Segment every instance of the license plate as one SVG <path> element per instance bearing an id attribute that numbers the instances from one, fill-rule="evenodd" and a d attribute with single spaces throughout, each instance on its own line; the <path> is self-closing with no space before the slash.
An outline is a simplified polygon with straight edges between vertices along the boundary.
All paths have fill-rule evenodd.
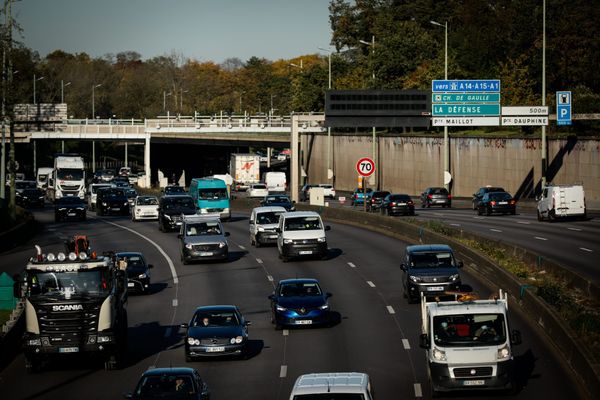
<path id="1" fill-rule="evenodd" d="M 404 206 L 407 204 L 405 203 L 399 203 L 396 205 L 400 206 Z"/>
<path id="2" fill-rule="evenodd" d="M 199 252 L 199 256 L 212 256 L 213 254 L 213 252 Z"/>
<path id="3" fill-rule="evenodd" d="M 62 348 L 59 348 L 59 352 L 62 353 L 74 353 L 79 352 L 79 348 L 77 347 L 66 347 Z"/>
<path id="4" fill-rule="evenodd" d="M 431 287 L 427 287 L 427 291 L 443 291 L 444 289 L 444 287 L 442 286 L 429 286 Z"/>
<path id="5" fill-rule="evenodd" d="M 503 201 L 500 202 L 497 204 L 504 205 L 508 204 L 508 202 L 501 202 Z"/>
<path id="6" fill-rule="evenodd" d="M 135 286 L 133 282 L 128 282 L 128 287 L 134 287 Z"/>
<path id="7" fill-rule="evenodd" d="M 464 386 L 481 386 L 485 385 L 485 381 L 483 380 L 467 380 L 463 381 L 463 383 Z"/>
<path id="8" fill-rule="evenodd" d="M 309 255 L 313 253 L 311 250 L 302 250 L 304 251 L 299 251 L 299 254 L 302 255 Z"/>
<path id="9" fill-rule="evenodd" d="M 206 352 L 223 352 L 225 351 L 225 347 L 221 346 L 219 347 L 210 347 L 206 348 Z"/>
<path id="10" fill-rule="evenodd" d="M 176 222 L 177 227 L 178 226 L 182 225 L 182 222 Z"/>
<path id="11" fill-rule="evenodd" d="M 312 324 L 312 320 L 297 320 L 296 319 L 295 324 L 300 325 L 308 325 Z"/>
<path id="12" fill-rule="evenodd" d="M 71 216 L 76 216 L 76 213 L 74 212 L 70 212 L 66 215 Z"/>
<path id="13" fill-rule="evenodd" d="M 272 239 L 276 239 L 279 237 L 276 235 L 271 235 L 269 236 L 268 237 L 268 238 Z"/>
<path id="14" fill-rule="evenodd" d="M 114 207 L 112 208 L 111 209 L 111 210 L 115 211 L 119 211 L 122 210 L 118 207 Z"/>

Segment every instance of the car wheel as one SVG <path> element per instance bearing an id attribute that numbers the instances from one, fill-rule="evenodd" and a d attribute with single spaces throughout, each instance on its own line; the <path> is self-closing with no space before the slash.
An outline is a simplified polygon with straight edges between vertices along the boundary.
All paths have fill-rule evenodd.
<path id="1" fill-rule="evenodd" d="M 482 215 L 482 210 L 478 208 L 477 209 L 477 215 Z"/>
<path id="2" fill-rule="evenodd" d="M 516 210 L 512 210 L 510 214 L 512 215 L 516 215 Z"/>
<path id="3" fill-rule="evenodd" d="M 82 220 L 85 221 L 86 221 L 87 217 L 88 216 L 84 213 L 82 217 Z"/>
<path id="4" fill-rule="evenodd" d="M 539 221 L 543 221 L 543 217 L 539 210 L 537 210 L 537 220 Z"/>
<path id="5" fill-rule="evenodd" d="M 164 225 L 162 221 L 160 219 L 159 222 L 159 231 L 161 232 L 165 232 Z"/>
<path id="6" fill-rule="evenodd" d="M 429 202 L 427 202 L 427 208 L 430 208 L 431 207 L 431 203 Z"/>
<path id="7" fill-rule="evenodd" d="M 409 215 L 414 216 L 415 215 L 415 211 L 414 210 L 410 212 Z"/>
<path id="8" fill-rule="evenodd" d="M 60 222 L 60 216 L 56 214 L 55 215 L 55 222 Z"/>
<path id="9" fill-rule="evenodd" d="M 490 208 L 488 206 L 486 209 L 486 215 L 489 216 L 493 213 L 492 212 Z"/>
<path id="10" fill-rule="evenodd" d="M 181 261 L 183 265 L 188 265 L 189 263 L 189 262 L 182 254 L 181 259 Z"/>
<path id="11" fill-rule="evenodd" d="M 102 210 L 101 208 L 97 208 L 96 210 L 96 214 L 99 216 L 102 216 L 103 215 Z"/>
<path id="12" fill-rule="evenodd" d="M 187 353 L 185 356 L 185 361 L 188 362 L 193 362 L 192 356 L 191 358 Z"/>

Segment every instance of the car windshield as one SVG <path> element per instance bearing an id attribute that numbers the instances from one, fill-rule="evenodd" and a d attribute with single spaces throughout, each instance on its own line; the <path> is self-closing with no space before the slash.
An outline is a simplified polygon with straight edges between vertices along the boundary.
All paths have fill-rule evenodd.
<path id="1" fill-rule="evenodd" d="M 168 399 L 172 398 L 177 399 L 187 398 L 196 392 L 191 375 L 150 375 L 142 378 L 136 390 L 136 395 L 142 398 L 153 398 Z"/>
<path id="2" fill-rule="evenodd" d="M 62 180 L 81 180 L 83 179 L 84 171 L 80 169 L 61 168 L 63 169 L 58 169 L 57 174 L 57 179 Z"/>
<path id="3" fill-rule="evenodd" d="M 145 271 L 147 267 L 145 262 L 143 258 L 139 255 L 135 255 L 117 254 L 118 258 L 119 257 L 127 258 L 127 270 L 130 271 Z"/>
<path id="4" fill-rule="evenodd" d="M 485 346 L 500 345 L 506 342 L 506 327 L 504 315 L 500 314 L 457 314 L 455 315 L 446 315 L 433 317 L 433 330 L 435 343 L 440 346 L 458 346 L 462 347 L 469 346 Z"/>
<path id="5" fill-rule="evenodd" d="M 15 184 L 16 189 L 35 188 L 37 187 L 37 183 L 34 181 L 16 181 Z"/>
<path id="6" fill-rule="evenodd" d="M 79 294 L 102 294 L 110 292 L 110 281 L 106 275 L 106 270 L 93 270 L 72 272 L 28 272 L 28 284 L 31 295 L 56 295 L 62 298 L 66 296 L 75 296 Z"/>
<path id="7" fill-rule="evenodd" d="M 125 192 L 126 196 L 130 198 L 138 196 L 137 195 L 137 191 L 134 189 L 126 189 Z"/>
<path id="8" fill-rule="evenodd" d="M 303 282 L 301 283 L 290 283 L 282 284 L 280 290 L 280 296 L 283 297 L 314 296 L 319 296 L 323 294 L 317 282 Z"/>
<path id="9" fill-rule="evenodd" d="M 409 196 L 405 195 L 391 195 L 389 199 L 390 201 L 403 202 L 407 202 L 411 200 Z"/>
<path id="10" fill-rule="evenodd" d="M 186 224 L 186 236 L 193 236 L 216 235 L 221 235 L 222 231 L 219 223 L 215 221 L 206 221 L 208 222 L 194 223 Z"/>
<path id="11" fill-rule="evenodd" d="M 103 185 L 95 186 L 97 185 L 92 185 L 91 189 L 91 193 L 93 194 L 97 194 L 98 191 L 105 188 L 109 188 L 111 186 L 109 185 Z"/>
<path id="12" fill-rule="evenodd" d="M 232 311 L 222 311 L 210 312 L 202 311 L 196 313 L 192 319 L 191 326 L 219 327 L 222 326 L 235 326 L 240 325 L 240 323 L 236 313 Z"/>
<path id="13" fill-rule="evenodd" d="M 274 224 L 278 223 L 281 212 L 261 212 L 263 213 L 258 213 L 256 219 L 257 219 L 257 223 L 262 225 L 265 224 Z"/>
<path id="14" fill-rule="evenodd" d="M 163 204 L 164 209 L 169 210 L 173 210 L 179 208 L 194 208 L 194 204 L 192 198 L 188 197 L 183 197 L 179 198 L 172 198 L 164 201 Z"/>
<path id="15" fill-rule="evenodd" d="M 364 395 L 359 393 L 320 393 L 318 394 L 310 394 L 294 395 L 293 400 L 365 400 Z"/>
<path id="16" fill-rule="evenodd" d="M 371 197 L 376 198 L 383 198 L 390 194 L 389 192 L 374 192 L 373 196 Z"/>
<path id="17" fill-rule="evenodd" d="M 309 216 L 305 217 L 285 218 L 284 229 L 287 231 L 293 231 L 314 230 L 318 230 L 322 229 L 321 221 L 318 216 Z"/>
<path id="18" fill-rule="evenodd" d="M 198 190 L 199 198 L 203 200 L 219 200 L 226 199 L 228 198 L 227 189 L 225 188 L 211 188 L 207 189 L 200 189 Z"/>
<path id="19" fill-rule="evenodd" d="M 489 199 L 492 200 L 499 201 L 510 200 L 513 198 L 512 197 L 509 193 L 503 192 L 497 192 L 495 193 L 490 193 L 489 195 Z"/>
<path id="20" fill-rule="evenodd" d="M 164 193 L 167 194 L 174 194 L 185 193 L 185 191 L 184 187 L 178 186 L 167 186 L 166 188 L 165 186 Z"/>
<path id="21" fill-rule="evenodd" d="M 158 203 L 158 201 L 156 197 L 138 197 L 137 202 L 138 205 L 157 205 Z"/>
<path id="22" fill-rule="evenodd" d="M 431 190 L 431 194 L 440 195 L 448 195 L 448 191 L 444 188 L 434 188 L 432 189 Z"/>
<path id="23" fill-rule="evenodd" d="M 109 198 L 124 197 L 125 195 L 124 191 L 121 189 L 114 188 L 111 188 L 107 189 L 103 189 L 103 190 L 99 192 L 99 195 L 104 198 Z"/>
<path id="24" fill-rule="evenodd" d="M 411 267 L 416 268 L 446 268 L 454 266 L 453 257 L 450 252 L 429 252 L 427 253 L 415 253 L 411 255 Z"/>

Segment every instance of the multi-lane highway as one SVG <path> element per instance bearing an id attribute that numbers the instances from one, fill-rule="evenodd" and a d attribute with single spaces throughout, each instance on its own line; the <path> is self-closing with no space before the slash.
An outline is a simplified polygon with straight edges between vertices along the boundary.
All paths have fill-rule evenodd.
<path id="1" fill-rule="evenodd" d="M 160 233 L 155 222 L 132 223 L 127 217 L 96 217 L 91 212 L 86 222 L 54 223 L 48 210 L 34 213 L 43 224 L 43 230 L 28 243 L 0 256 L 3 270 L 11 274 L 20 271 L 34 251 L 33 244 L 39 244 L 47 251 L 63 250 L 62 241 L 75 233 L 88 234 L 96 250 L 142 251 L 153 266 L 153 293 L 146 296 L 131 296 L 128 303 L 129 325 L 129 350 L 124 370 L 109 372 L 81 361 L 72 360 L 49 364 L 40 374 L 26 374 L 21 353 L 0 373 L 0 391 L 2 399 L 98 399 L 119 398 L 123 392 L 131 391 L 143 371 L 152 366 L 161 367 L 189 365 L 197 368 L 210 387 L 212 399 L 286 399 L 297 376 L 307 372 L 348 371 L 366 372 L 371 376 L 377 400 L 389 399 L 429 397 L 424 351 L 418 347 L 417 339 L 420 332 L 419 305 L 407 305 L 402 296 L 399 263 L 406 243 L 372 232 L 337 224 L 328 233 L 330 260 L 292 261 L 285 264 L 278 260 L 276 248 L 254 248 L 249 244 L 247 215 L 237 214 L 225 227 L 230 233 L 230 262 L 184 265 L 179 262 L 178 241 L 175 233 Z M 186 363 L 179 324 L 188 321 L 197 305 L 236 304 L 251 322 L 250 333 L 252 352 L 247 360 L 210 360 Z M 516 348 L 519 380 L 522 388 L 515 398 L 580 398 L 575 383 L 552 347 L 548 346 L 536 330 L 516 314 L 511 313 L 511 327 L 522 331 L 524 343 Z M 324 290 L 333 293 L 331 305 L 340 318 L 339 323 L 329 328 L 297 329 L 276 331 L 270 322 L 268 296 L 279 279 L 310 276 L 319 279 Z M 486 296 L 490 292 L 466 274 L 462 279 Z M 488 394 L 472 393 L 452 398 L 486 398 Z M 418 214 L 424 215 L 436 212 L 427 210 Z"/>

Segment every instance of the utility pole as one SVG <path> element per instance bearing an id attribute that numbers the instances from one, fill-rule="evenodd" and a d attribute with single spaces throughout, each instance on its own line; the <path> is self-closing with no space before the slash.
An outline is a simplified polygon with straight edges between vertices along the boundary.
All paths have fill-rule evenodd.
<path id="1" fill-rule="evenodd" d="M 6 89 L 4 117 L 9 123 L 10 146 L 9 155 L 9 172 L 11 172 L 10 181 L 9 214 L 12 221 L 16 221 L 16 210 L 15 201 L 16 197 L 15 180 L 15 148 L 14 125 L 12 119 L 13 108 L 12 99 L 12 59 L 11 55 L 12 45 L 12 35 L 13 23 L 11 7 L 12 5 L 12 0 L 6 0 L 5 7 L 5 26 L 8 28 L 4 40 L 5 57 L 7 58 L 7 63 L 3 66 L 8 69 L 2 73 L 7 77 L 5 83 Z"/>

